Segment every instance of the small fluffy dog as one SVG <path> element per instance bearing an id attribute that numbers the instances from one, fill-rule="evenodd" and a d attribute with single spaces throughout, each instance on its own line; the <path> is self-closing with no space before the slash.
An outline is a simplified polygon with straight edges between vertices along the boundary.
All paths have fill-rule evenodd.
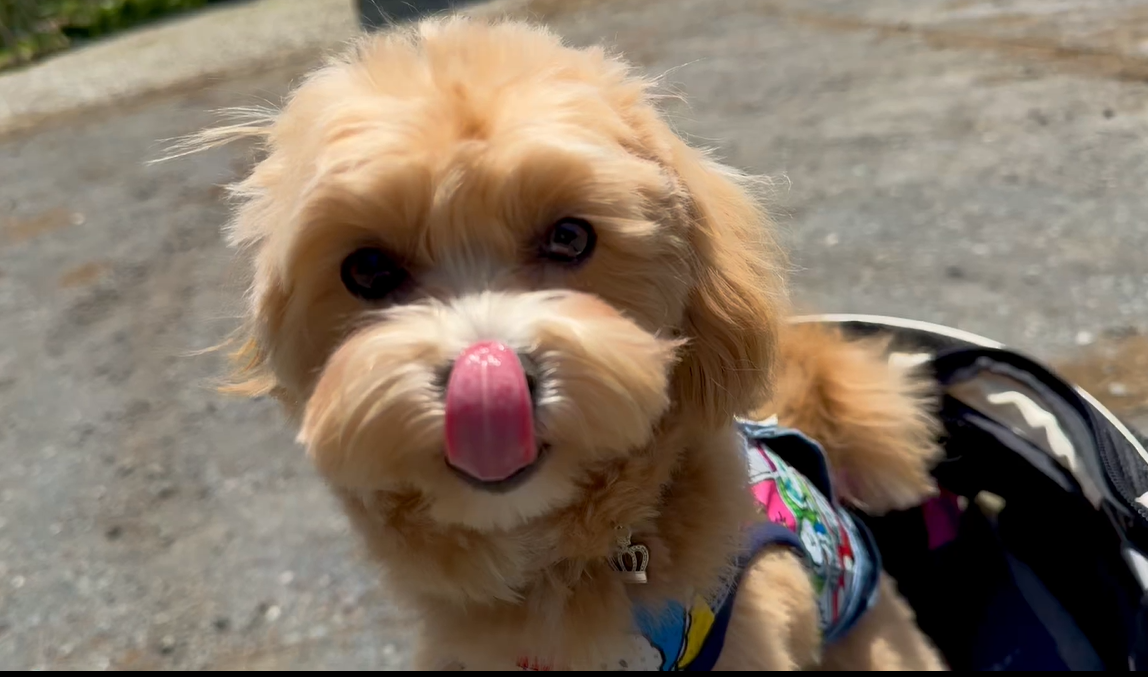
<path id="1" fill-rule="evenodd" d="M 600 49 L 570 49 L 544 29 L 512 21 L 497 23 L 441 18 L 365 39 L 346 55 L 311 74 L 266 122 L 206 132 L 204 144 L 257 135 L 267 155 L 235 189 L 240 201 L 230 232 L 232 243 L 251 252 L 254 272 L 238 390 L 278 398 L 298 425 L 298 436 L 400 595 L 422 622 L 417 667 L 563 669 L 660 667 L 634 634 L 634 610 L 663 608 L 728 588 L 748 523 L 763 519 L 749 492 L 745 445 L 734 417 L 777 418 L 823 444 L 840 500 L 873 513 L 918 504 L 934 490 L 928 467 L 937 454 L 926 392 L 910 375 L 891 369 L 879 344 L 850 342 L 822 330 L 788 324 L 782 260 L 749 180 L 678 139 L 653 105 L 652 83 Z M 943 664 L 884 574 L 875 602 L 843 638 L 823 644 L 816 591 L 801 554 L 781 545 L 758 552 L 741 573 L 716 669 L 940 669 Z"/>

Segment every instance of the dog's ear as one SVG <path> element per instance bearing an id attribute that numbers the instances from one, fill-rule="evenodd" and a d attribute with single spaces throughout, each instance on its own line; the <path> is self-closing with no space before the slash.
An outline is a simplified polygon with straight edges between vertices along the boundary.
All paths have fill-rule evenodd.
<path id="1" fill-rule="evenodd" d="M 237 336 L 232 339 L 232 343 L 235 347 L 230 354 L 232 369 L 229 380 L 221 384 L 218 389 L 221 393 L 250 398 L 256 398 L 275 393 L 276 387 L 275 378 L 268 372 L 266 364 L 266 355 L 256 339 L 252 336 Z"/>
<path id="2" fill-rule="evenodd" d="M 672 165 L 686 193 L 694 285 L 687 305 L 683 331 L 689 342 L 675 375 L 678 400 L 684 411 L 700 413 L 708 422 L 721 422 L 733 415 L 746 415 L 766 402 L 770 394 L 779 326 L 786 304 L 782 254 L 773 242 L 772 223 L 748 186 L 750 180 L 675 138 Z"/>

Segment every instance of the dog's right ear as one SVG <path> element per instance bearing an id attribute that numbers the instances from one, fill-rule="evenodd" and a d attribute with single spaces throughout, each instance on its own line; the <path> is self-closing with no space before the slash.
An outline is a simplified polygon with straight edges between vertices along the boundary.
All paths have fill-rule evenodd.
<path id="1" fill-rule="evenodd" d="M 253 336 L 234 340 L 238 346 L 229 355 L 232 365 L 230 380 L 219 387 L 219 391 L 225 394 L 254 398 L 270 395 L 276 390 L 276 380 L 267 368 L 265 352 Z"/>
<path id="2" fill-rule="evenodd" d="M 269 186 L 275 186 L 284 170 L 282 161 L 273 154 L 272 136 L 280 113 L 276 109 L 243 107 L 223 110 L 218 114 L 229 123 L 208 128 L 175 140 L 168 148 L 165 156 L 152 160 L 151 164 L 164 162 L 242 141 L 254 142 L 256 153 L 263 156 L 243 178 L 225 187 L 228 193 L 237 203 L 231 219 L 224 230 L 229 246 L 246 254 L 256 281 L 249 290 L 243 326 L 228 339 L 210 350 L 230 350 L 231 369 L 228 378 L 218 389 L 224 393 L 247 397 L 280 396 L 280 389 L 268 363 L 268 351 L 260 337 L 264 319 L 260 311 L 267 306 L 268 285 L 259 286 L 259 251 L 272 225 L 282 220 L 283 215 L 276 213 L 281 201 L 267 194 Z"/>
<path id="3" fill-rule="evenodd" d="M 687 304 L 683 333 L 690 342 L 674 376 L 679 400 L 684 411 L 697 412 L 713 423 L 727 422 L 730 416 L 747 415 L 767 401 L 773 384 L 773 372 L 779 329 L 786 305 L 782 255 L 772 240 L 772 223 L 748 188 L 747 179 L 674 137 L 672 166 L 687 193 L 694 286 Z"/>
<path id="4" fill-rule="evenodd" d="M 235 204 L 233 214 L 224 230 L 228 244 L 248 268 L 245 275 L 249 285 L 245 300 L 242 325 L 225 345 L 232 348 L 230 355 L 231 368 L 227 380 L 219 389 L 224 393 L 248 397 L 271 396 L 283 401 L 283 391 L 270 364 L 270 346 L 266 338 L 281 320 L 288 298 L 278 282 L 275 261 L 277 255 L 269 241 L 276 224 L 282 224 L 290 218 L 283 205 L 291 203 L 274 192 L 283 182 L 284 164 L 268 140 L 276 119 L 269 113 L 263 111 L 258 125 L 226 127 L 203 132 L 197 141 L 203 149 L 241 139 L 257 139 L 263 157 L 239 180 L 226 187 Z"/>
<path id="5" fill-rule="evenodd" d="M 220 348 L 230 348 L 229 356 L 230 368 L 226 379 L 218 390 L 226 394 L 252 398 L 270 396 L 280 399 L 281 389 L 270 363 L 270 350 L 268 341 L 264 338 L 269 332 L 271 322 L 281 314 L 286 299 L 266 277 L 268 271 L 260 271 L 260 259 L 268 254 L 251 245 L 245 252 L 252 277 L 244 303 L 243 322 Z M 243 217 L 241 209 L 235 220 Z"/>
<path id="6" fill-rule="evenodd" d="M 285 217 L 273 211 L 274 201 L 262 194 L 240 204 L 229 227 L 230 242 L 246 260 L 251 278 L 245 301 L 243 324 L 232 339 L 231 366 L 229 383 L 221 388 L 226 393 L 250 397 L 272 396 L 291 411 L 292 405 L 273 365 L 273 351 L 275 344 L 268 337 L 282 335 L 290 297 L 277 269 L 276 260 L 282 255 L 268 237 L 270 219 Z M 239 185 L 248 189 L 259 175 L 261 167 Z"/>

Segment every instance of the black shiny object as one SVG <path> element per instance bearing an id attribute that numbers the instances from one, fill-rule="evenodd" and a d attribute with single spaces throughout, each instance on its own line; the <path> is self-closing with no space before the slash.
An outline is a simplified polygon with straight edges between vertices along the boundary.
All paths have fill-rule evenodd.
<path id="1" fill-rule="evenodd" d="M 351 253 L 344 261 L 341 267 L 341 278 L 344 285 L 351 294 L 368 301 L 381 300 L 395 291 L 409 278 L 407 272 L 382 250 L 375 248 L 362 248 Z"/>
<path id="2" fill-rule="evenodd" d="M 555 223 L 547 233 L 542 244 L 541 255 L 553 261 L 568 263 L 578 263 L 585 260 L 593 253 L 597 238 L 594 230 L 590 223 L 582 219 L 574 218 L 564 218 Z"/>

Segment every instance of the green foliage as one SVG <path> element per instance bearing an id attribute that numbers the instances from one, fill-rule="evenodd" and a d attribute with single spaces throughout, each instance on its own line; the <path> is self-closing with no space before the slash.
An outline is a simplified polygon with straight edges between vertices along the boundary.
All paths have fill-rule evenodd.
<path id="1" fill-rule="evenodd" d="M 201 7 L 216 0 L 0 0 L 0 69 L 25 62 L 66 47 L 74 41 L 96 38 L 168 15 Z"/>

